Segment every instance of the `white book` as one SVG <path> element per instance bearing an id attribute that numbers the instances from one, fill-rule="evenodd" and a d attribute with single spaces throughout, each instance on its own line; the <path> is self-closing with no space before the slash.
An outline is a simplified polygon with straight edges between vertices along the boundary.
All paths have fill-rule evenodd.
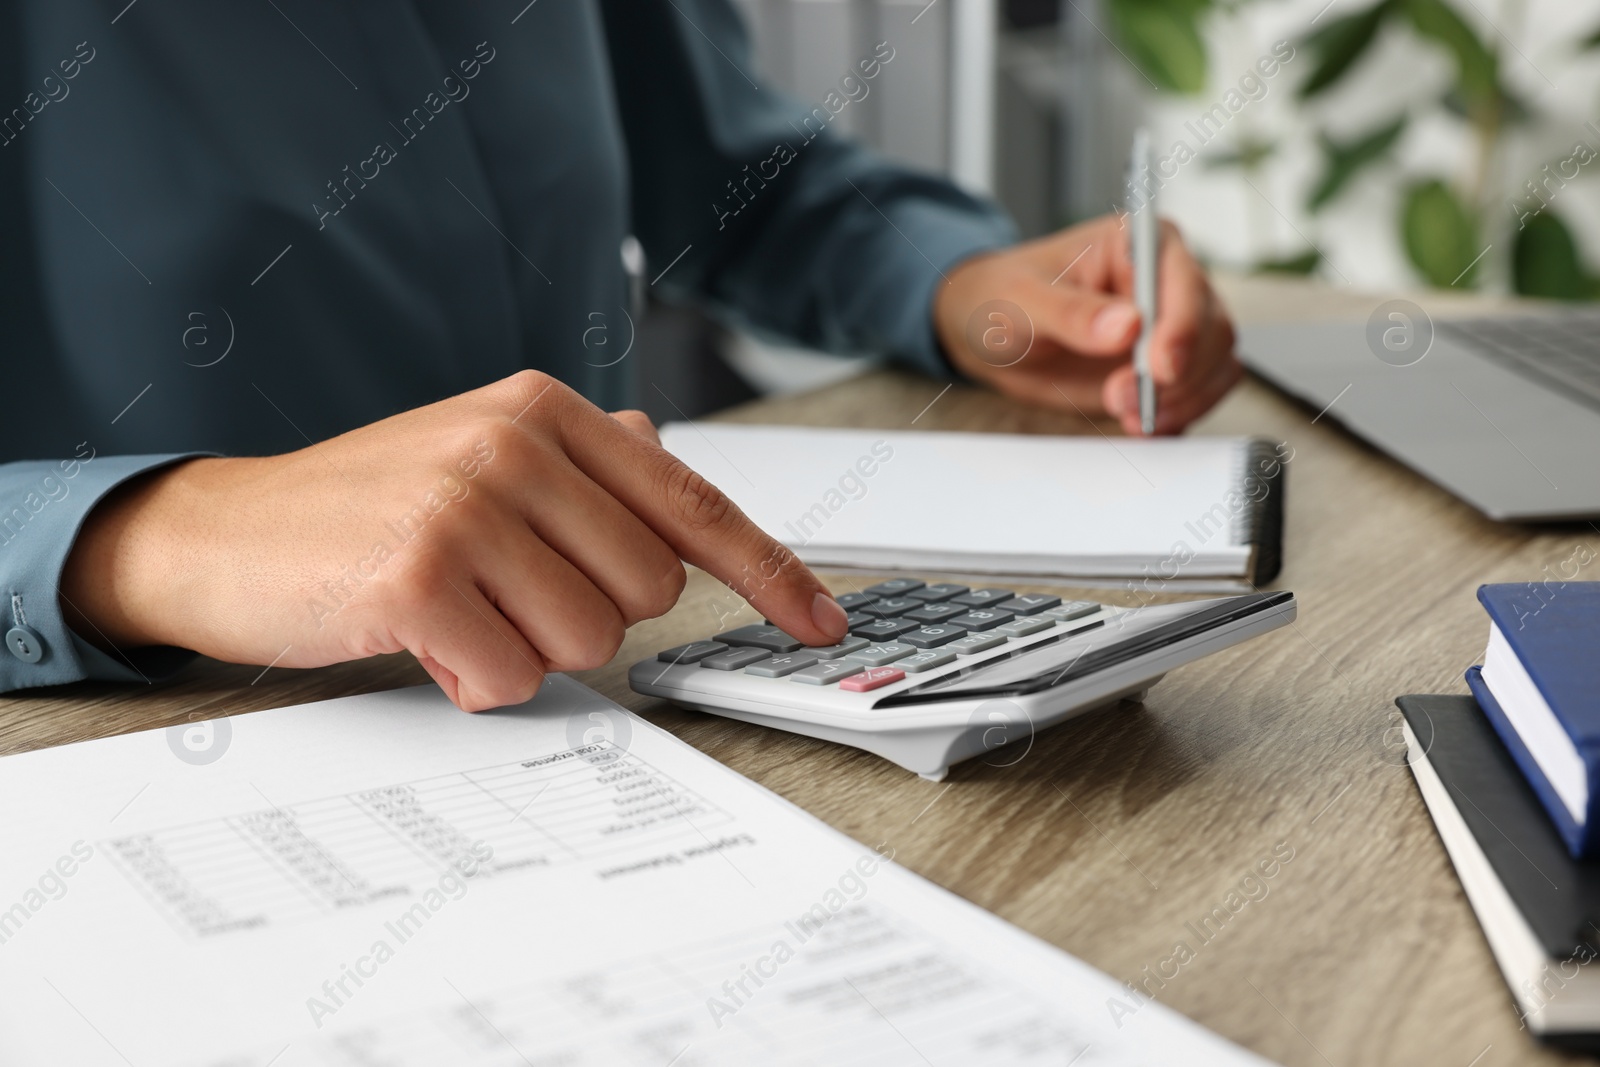
<path id="1" fill-rule="evenodd" d="M 967 433 L 848 430 L 676 422 L 661 429 L 665 447 L 728 494 L 764 530 L 793 549 L 807 565 L 968 575 L 1001 575 L 1108 582 L 1239 584 L 1269 582 L 1279 567 L 1286 448 L 1251 438 L 1124 439 Z"/>

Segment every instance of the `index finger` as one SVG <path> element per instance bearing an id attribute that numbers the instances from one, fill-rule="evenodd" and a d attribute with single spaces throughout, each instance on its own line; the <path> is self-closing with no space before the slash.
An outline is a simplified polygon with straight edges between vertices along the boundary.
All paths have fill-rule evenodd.
<path id="1" fill-rule="evenodd" d="M 849 625 L 845 611 L 796 555 L 753 523 L 724 493 L 668 452 L 633 433 L 579 398 L 559 422 L 570 460 L 644 522 L 684 560 L 708 572 L 752 604 L 766 618 L 792 636 L 811 645 L 834 644 L 845 636 Z"/>

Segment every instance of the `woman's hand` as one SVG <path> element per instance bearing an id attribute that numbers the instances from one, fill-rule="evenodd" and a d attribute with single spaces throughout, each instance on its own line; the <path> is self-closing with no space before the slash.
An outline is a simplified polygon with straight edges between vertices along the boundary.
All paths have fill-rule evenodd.
<path id="1" fill-rule="evenodd" d="M 1135 378 L 1129 357 L 1142 324 L 1132 300 L 1133 285 L 1128 236 L 1121 219 L 1109 215 L 1009 249 L 968 260 L 951 272 L 936 296 L 934 315 L 938 337 L 956 370 L 1015 399 L 1090 414 L 1111 413 L 1131 435 L 1140 431 Z M 1213 406 L 1241 377 L 1243 369 L 1233 354 L 1234 332 L 1229 317 L 1173 225 L 1162 222 L 1158 311 L 1149 354 L 1157 391 L 1157 433 L 1176 433 Z"/>
<path id="2" fill-rule="evenodd" d="M 233 662 L 309 667 L 409 649 L 459 707 L 474 711 L 527 700 L 549 672 L 597 668 L 617 653 L 627 625 L 668 611 L 685 586 L 683 559 L 717 576 L 785 631 L 810 644 L 831 644 L 846 634 L 846 613 L 792 553 L 757 528 L 721 493 L 662 449 L 648 419 L 634 411 L 608 416 L 546 374 L 525 371 L 488 387 L 393 417 L 283 457 L 192 460 L 133 482 L 93 510 L 71 554 L 62 584 L 69 620 L 83 637 L 116 647 L 174 645 Z"/>

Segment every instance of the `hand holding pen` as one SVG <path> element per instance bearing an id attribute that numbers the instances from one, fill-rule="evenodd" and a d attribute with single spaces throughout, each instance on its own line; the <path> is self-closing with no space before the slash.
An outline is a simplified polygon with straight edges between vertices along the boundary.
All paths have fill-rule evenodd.
<path id="1" fill-rule="evenodd" d="M 1129 435 L 1178 433 L 1217 403 L 1243 374 L 1234 352 L 1234 330 L 1228 314 L 1177 230 L 1150 206 L 1123 216 L 1104 216 L 1001 251 L 979 255 L 943 271 L 944 280 L 935 283 L 934 317 L 938 340 L 955 371 L 1016 399 L 1090 417 L 1112 415 Z M 1147 222 L 1151 239 L 1149 304 L 1141 310 L 1129 229 Z M 1149 431 L 1142 425 L 1136 358 L 1148 369 L 1146 391 L 1153 417 Z"/>

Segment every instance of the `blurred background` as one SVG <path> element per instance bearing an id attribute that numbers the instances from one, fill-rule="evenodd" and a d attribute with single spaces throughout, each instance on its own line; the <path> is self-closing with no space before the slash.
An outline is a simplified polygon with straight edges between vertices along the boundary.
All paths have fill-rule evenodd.
<path id="1" fill-rule="evenodd" d="M 1567 300 L 1600 299 L 1600 1 L 1582 0 L 931 0 L 735 0 L 750 26 L 758 64 L 768 81 L 815 105 L 881 40 L 897 50 L 864 99 L 842 111 L 835 125 L 900 160 L 948 175 L 965 187 L 998 198 L 1029 237 L 1122 207 L 1132 130 L 1146 124 L 1164 164 L 1160 206 L 1213 270 L 1288 272 L 1370 291 L 1454 287 Z M 655 309 L 640 337 L 647 371 L 670 395 L 693 397 L 691 415 L 761 393 L 810 388 L 860 371 L 861 363 L 778 348 L 729 332 L 688 311 Z"/>

